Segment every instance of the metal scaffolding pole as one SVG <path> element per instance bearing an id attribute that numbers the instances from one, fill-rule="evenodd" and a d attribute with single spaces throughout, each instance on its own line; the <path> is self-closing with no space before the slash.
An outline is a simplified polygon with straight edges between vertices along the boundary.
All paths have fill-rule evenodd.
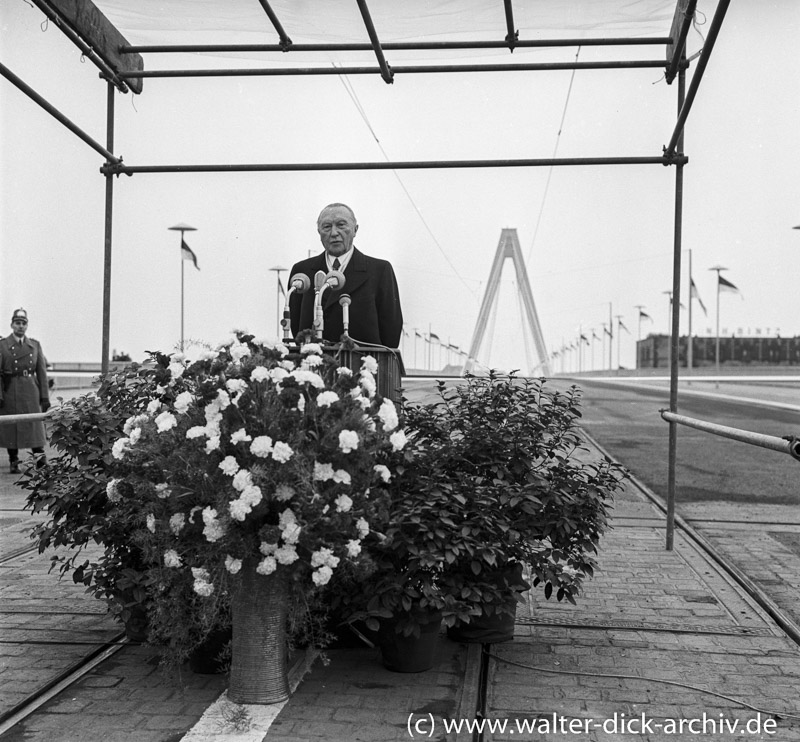
<path id="1" fill-rule="evenodd" d="M 192 44 L 170 45 L 163 44 L 143 45 L 121 45 L 119 49 L 120 53 L 183 53 L 258 52 L 262 53 L 281 52 L 323 53 L 328 52 L 349 52 L 370 51 L 374 48 L 369 43 L 317 43 L 293 44 L 286 49 L 282 45 L 266 44 Z M 627 46 L 649 45 L 662 46 L 675 42 L 672 37 L 615 37 L 611 38 L 576 38 L 540 40 L 515 40 L 514 48 L 539 48 Z M 387 42 L 381 45 L 385 51 L 438 51 L 457 50 L 508 49 L 508 41 L 466 41 L 410 42 Z"/>
<path id="2" fill-rule="evenodd" d="M 323 171 L 372 170 L 427 169 L 482 168 L 574 166 L 613 165 L 662 165 L 685 164 L 689 158 L 678 156 L 668 158 L 661 156 L 649 157 L 548 158 L 528 159 L 403 161 L 382 162 L 300 163 L 224 164 L 190 165 L 150 165 L 134 166 L 124 165 L 121 161 L 101 168 L 102 172 L 110 171 L 116 174 L 132 175 L 139 173 L 240 172 Z"/>
<path id="3" fill-rule="evenodd" d="M 105 375 L 109 371 L 110 349 L 110 320 L 111 286 L 112 237 L 113 221 L 113 174 L 105 173 L 105 210 L 104 233 L 103 301 L 101 374 Z M 107 91 L 107 149 L 112 152 L 114 145 L 114 136 L 115 90 L 114 85 L 109 81 Z"/>
<path id="4" fill-rule="evenodd" d="M 479 72 L 511 72 L 583 70 L 638 69 L 665 68 L 664 60 L 637 60 L 632 61 L 557 62 L 549 63 L 492 64 L 432 65 L 401 65 L 392 67 L 391 74 L 425 74 Z M 245 68 L 235 69 L 144 70 L 118 74 L 121 79 L 152 78 L 278 76 L 383 74 L 381 68 L 372 66 L 355 66 L 349 67 L 338 66 L 332 67 Z"/>

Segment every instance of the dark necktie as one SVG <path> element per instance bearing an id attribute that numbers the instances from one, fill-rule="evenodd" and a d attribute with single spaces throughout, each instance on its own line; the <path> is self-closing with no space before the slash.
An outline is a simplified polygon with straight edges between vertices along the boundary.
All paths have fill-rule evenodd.
<path id="1" fill-rule="evenodd" d="M 341 264 L 338 258 L 335 258 L 333 262 L 333 270 L 339 270 Z"/>

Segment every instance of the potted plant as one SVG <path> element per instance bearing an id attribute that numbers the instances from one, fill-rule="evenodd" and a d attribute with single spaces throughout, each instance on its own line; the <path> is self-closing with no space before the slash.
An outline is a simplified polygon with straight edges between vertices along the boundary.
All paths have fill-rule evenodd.
<path id="1" fill-rule="evenodd" d="M 593 574 L 597 544 L 606 526 L 610 502 L 625 475 L 623 468 L 608 460 L 586 461 L 578 429 L 580 392 L 575 386 L 562 393 L 546 388 L 544 379 L 521 378 L 492 371 L 485 377 L 469 376 L 453 389 L 439 382 L 439 401 L 425 405 L 405 404 L 403 410 L 411 440 L 405 456 L 416 456 L 417 481 L 424 487 L 423 499 L 447 490 L 450 499 L 445 524 L 452 522 L 459 531 L 458 541 L 452 542 L 438 583 L 450 593 L 481 608 L 458 620 L 456 630 L 448 632 L 465 640 L 495 641 L 513 638 L 513 617 L 522 593 L 528 586 L 521 573 L 524 566 L 534 585 L 541 585 L 547 598 L 574 600 L 585 577 Z M 505 630 L 497 623 L 505 615 Z"/>
<path id="2" fill-rule="evenodd" d="M 216 349 L 201 349 L 194 356 L 153 354 L 152 364 L 140 371 L 140 398 L 148 398 L 143 412 L 129 418 L 111 448 L 114 465 L 107 492 L 116 507 L 131 511 L 130 539 L 144 555 L 151 633 L 179 660 L 229 612 L 233 628 L 230 697 L 240 703 L 271 703 L 286 697 L 285 626 L 292 606 L 303 605 L 311 594 L 326 584 L 342 562 L 356 559 L 385 521 L 389 453 L 402 450 L 406 440 L 393 403 L 376 395 L 376 360 L 366 356 L 358 373 L 342 366 L 313 343 L 293 352 L 281 344 L 266 344 L 240 332 L 234 341 Z"/>

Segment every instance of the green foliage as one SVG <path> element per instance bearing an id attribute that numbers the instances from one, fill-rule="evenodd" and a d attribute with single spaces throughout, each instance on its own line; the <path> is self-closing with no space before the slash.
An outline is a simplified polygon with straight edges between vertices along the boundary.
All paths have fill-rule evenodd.
<path id="1" fill-rule="evenodd" d="M 597 544 L 607 525 L 608 508 L 626 473 L 609 460 L 587 461 L 578 429 L 580 393 L 576 386 L 563 393 L 545 388 L 545 380 L 519 378 L 494 372 L 486 377 L 471 377 L 453 389 L 439 381 L 439 401 L 425 405 L 403 404 L 409 442 L 390 467 L 396 472 L 390 485 L 392 501 L 384 540 L 370 549 L 375 569 L 358 594 L 339 598 L 356 608 L 354 618 L 400 616 L 399 631 L 418 632 L 418 612 L 440 610 L 448 626 L 483 612 L 511 612 L 526 584 L 519 579 L 520 565 L 527 565 L 534 583 L 541 586 L 546 597 L 574 602 L 584 578 L 594 573 Z"/>
<path id="2" fill-rule="evenodd" d="M 49 459 L 45 467 L 28 469 L 21 479 L 21 486 L 30 491 L 25 506 L 35 513 L 46 513 L 48 518 L 33 529 L 31 537 L 37 541 L 40 554 L 50 548 L 61 548 L 69 553 L 52 556 L 51 570 L 57 568 L 61 576 L 70 575 L 76 584 L 84 584 L 89 592 L 108 603 L 112 612 L 125 621 L 145 599 L 149 581 L 144 573 L 141 551 L 131 542 L 130 533 L 135 516 L 130 509 L 118 510 L 109 501 L 106 493 L 112 461 L 111 446 L 120 437 L 124 420 L 137 409 L 137 396 L 129 380 L 138 373 L 138 366 L 127 371 L 109 376 L 96 394 L 88 394 L 71 399 L 51 411 L 50 442 L 57 454 Z M 109 405 L 106 400 L 119 398 L 117 403 Z M 103 547 L 98 556 L 93 546 Z"/>

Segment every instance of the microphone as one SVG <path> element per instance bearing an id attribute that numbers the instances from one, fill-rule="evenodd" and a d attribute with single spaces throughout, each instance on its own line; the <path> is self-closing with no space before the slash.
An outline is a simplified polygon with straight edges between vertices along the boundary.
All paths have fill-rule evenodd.
<path id="1" fill-rule="evenodd" d="M 320 271 L 315 274 L 315 286 L 316 290 L 313 327 L 315 336 L 321 340 L 323 336 L 324 323 L 322 302 L 322 298 L 325 290 L 329 288 L 340 289 L 344 287 L 345 283 L 345 276 L 341 271 L 335 270 L 331 270 L 327 275 Z"/>
<path id="2" fill-rule="evenodd" d="M 310 280 L 307 275 L 301 273 L 297 273 L 290 278 L 288 291 L 285 294 L 285 299 L 283 313 L 283 317 L 280 323 L 283 329 L 283 340 L 291 340 L 289 300 L 291 295 L 295 292 L 303 293 L 310 288 Z"/>
<path id="3" fill-rule="evenodd" d="M 303 293 L 310 288 L 310 278 L 305 274 L 299 273 L 292 276 L 289 283 L 290 287 L 290 292 L 295 291 L 299 293 Z"/>
<path id="4" fill-rule="evenodd" d="M 342 308 L 343 328 L 343 336 L 349 336 L 349 307 L 351 303 L 351 298 L 349 294 L 342 294 L 339 298 L 339 303 Z"/>

